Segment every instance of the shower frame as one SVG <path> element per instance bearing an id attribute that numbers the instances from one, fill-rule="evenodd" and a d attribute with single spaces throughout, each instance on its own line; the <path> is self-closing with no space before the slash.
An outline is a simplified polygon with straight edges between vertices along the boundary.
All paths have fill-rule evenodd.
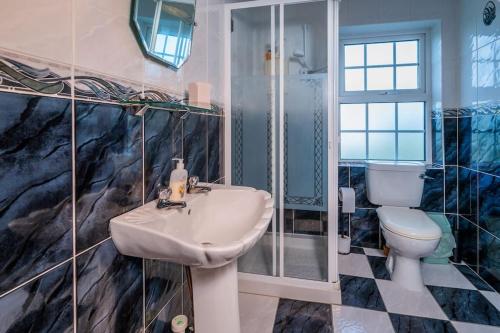
<path id="1" fill-rule="evenodd" d="M 274 199 L 279 193 L 279 221 L 276 221 L 276 214 L 273 215 L 272 223 L 273 235 L 273 276 L 239 272 L 239 290 L 243 292 L 335 304 L 340 304 L 340 288 L 338 270 L 338 239 L 337 235 L 338 225 L 338 94 L 338 80 L 333 75 L 338 72 L 339 24 L 339 0 L 255 0 L 224 5 L 224 60 L 225 126 L 224 157 L 225 184 L 232 185 L 231 174 L 232 166 L 231 143 L 232 139 L 231 120 L 231 10 L 259 7 L 269 7 L 271 16 L 270 25 L 271 45 L 276 45 L 276 22 L 279 22 L 279 51 L 284 50 L 284 9 L 286 5 L 311 3 L 321 1 L 325 1 L 327 5 L 327 91 L 327 165 L 328 183 L 327 187 L 328 197 L 328 276 L 327 281 L 316 281 L 284 276 L 284 176 L 284 117 L 285 113 L 284 100 L 285 91 L 284 84 L 284 56 L 279 56 L 279 63 L 276 64 L 275 49 L 271 47 L 271 73 L 276 73 L 276 65 L 279 69 L 279 89 L 275 89 L 276 75 L 271 76 L 272 98 L 271 96 L 272 126 L 276 129 L 276 120 L 279 121 L 279 161 L 277 161 L 275 148 L 272 152 L 272 192 Z M 279 223 L 279 248 L 276 245 L 276 223 Z M 277 187 L 276 166 L 276 161 L 279 167 L 279 183 Z M 279 107 L 276 111 L 276 98 L 279 98 Z M 275 17 L 276 10 L 279 10 L 279 20 Z M 275 147 L 276 135 L 273 135 L 273 147 Z M 276 271 L 277 261 L 279 265 L 279 276 Z M 274 115 L 279 111 L 278 119 Z"/>

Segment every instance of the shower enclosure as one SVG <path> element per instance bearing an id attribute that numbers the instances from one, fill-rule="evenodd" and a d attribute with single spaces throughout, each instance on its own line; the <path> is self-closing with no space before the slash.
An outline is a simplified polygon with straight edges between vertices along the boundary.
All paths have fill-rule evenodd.
<path id="1" fill-rule="evenodd" d="M 300 287 L 306 285 L 329 289 L 338 280 L 337 267 L 337 157 L 335 108 L 336 100 L 336 84 L 333 73 L 336 63 L 338 2 L 331 0 L 297 1 L 275 0 L 259 0 L 226 5 L 226 32 L 225 36 L 226 56 L 226 137 L 225 156 L 226 184 L 249 186 L 269 191 L 275 199 L 275 215 L 267 232 L 251 251 L 239 259 L 240 287 L 252 289 L 252 281 L 268 282 L 270 286 L 288 285 Z"/>

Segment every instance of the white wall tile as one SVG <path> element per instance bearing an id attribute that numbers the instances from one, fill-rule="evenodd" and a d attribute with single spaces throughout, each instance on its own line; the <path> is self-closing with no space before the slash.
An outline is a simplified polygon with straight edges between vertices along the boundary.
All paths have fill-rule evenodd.
<path id="1" fill-rule="evenodd" d="M 2 0 L 0 14 L 0 47 L 34 56 L 68 64 L 72 63 L 71 16 L 72 5 L 70 0 Z"/>
<path id="2" fill-rule="evenodd" d="M 121 0 L 75 0 L 75 47 L 75 65 L 80 68 L 127 79 L 142 82 L 144 78 L 144 63 L 143 56 L 129 23 L 130 17 L 130 2 Z"/>
<path id="3" fill-rule="evenodd" d="M 477 66 L 478 74 L 478 103 L 494 103 L 500 101 L 500 40 L 497 40 L 478 49 L 478 62 Z"/>
<path id="4" fill-rule="evenodd" d="M 488 0 L 477 0 L 473 1 L 469 1 L 475 5 L 475 7 L 472 12 L 471 12 L 473 16 L 477 18 L 477 31 L 478 35 L 477 37 L 478 43 L 478 47 L 481 47 L 499 38 L 500 38 L 500 0 L 493 0 L 496 5 L 496 17 L 494 21 L 488 27 L 484 24 L 482 19 L 483 11 Z"/>

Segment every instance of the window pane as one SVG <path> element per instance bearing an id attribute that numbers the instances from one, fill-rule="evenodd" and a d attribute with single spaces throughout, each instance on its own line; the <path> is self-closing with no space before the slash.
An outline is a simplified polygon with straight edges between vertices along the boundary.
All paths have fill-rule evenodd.
<path id="1" fill-rule="evenodd" d="M 424 122 L 425 118 L 424 107 L 424 102 L 415 102 L 411 103 L 398 103 L 398 130 L 424 130 Z"/>
<path id="2" fill-rule="evenodd" d="M 369 133 L 369 159 L 388 160 L 395 160 L 395 133 Z"/>
<path id="3" fill-rule="evenodd" d="M 167 36 L 162 34 L 158 34 L 156 38 L 154 53 L 163 53 Z"/>
<path id="4" fill-rule="evenodd" d="M 388 65 L 393 64 L 394 59 L 393 58 L 393 42 L 389 43 L 379 43 L 367 44 L 367 65 Z"/>
<path id="5" fill-rule="evenodd" d="M 341 119 L 341 130 L 365 130 L 365 126 L 366 122 L 365 117 L 366 117 L 365 108 L 365 104 L 342 104 L 340 109 L 341 113 L 340 117 Z"/>
<path id="6" fill-rule="evenodd" d="M 396 63 L 399 64 L 418 63 L 418 41 L 407 41 L 403 42 L 396 42 Z"/>
<path id="7" fill-rule="evenodd" d="M 360 91 L 364 90 L 364 69 L 346 69 L 345 72 L 345 91 Z"/>
<path id="8" fill-rule="evenodd" d="M 424 160 L 424 133 L 399 133 L 398 140 L 398 156 L 399 160 Z"/>
<path id="9" fill-rule="evenodd" d="M 368 106 L 368 114 L 369 119 L 368 126 L 370 130 L 395 130 L 395 103 L 370 103 Z"/>
<path id="10" fill-rule="evenodd" d="M 361 44 L 357 45 L 346 45 L 344 48 L 345 52 L 344 53 L 344 59 L 345 67 L 360 66 L 364 66 L 364 44 Z"/>
<path id="11" fill-rule="evenodd" d="M 341 159 L 366 159 L 366 133 L 341 133 Z"/>
<path id="12" fill-rule="evenodd" d="M 401 67 L 397 66 L 396 69 L 396 83 L 397 81 L 396 89 L 418 89 L 418 66 L 407 66 Z"/>
<path id="13" fill-rule="evenodd" d="M 367 68 L 367 90 L 393 90 L 394 86 L 393 79 L 393 67 L 383 67 L 379 68 Z"/>

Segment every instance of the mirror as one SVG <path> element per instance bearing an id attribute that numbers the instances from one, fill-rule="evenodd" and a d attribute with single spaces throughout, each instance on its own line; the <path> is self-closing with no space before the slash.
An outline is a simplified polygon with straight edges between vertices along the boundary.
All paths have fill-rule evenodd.
<path id="1" fill-rule="evenodd" d="M 175 69 L 179 69 L 189 57 L 191 50 L 195 13 L 195 0 L 132 0 L 131 25 L 142 50 L 146 55 L 154 60 L 165 64 Z"/>

